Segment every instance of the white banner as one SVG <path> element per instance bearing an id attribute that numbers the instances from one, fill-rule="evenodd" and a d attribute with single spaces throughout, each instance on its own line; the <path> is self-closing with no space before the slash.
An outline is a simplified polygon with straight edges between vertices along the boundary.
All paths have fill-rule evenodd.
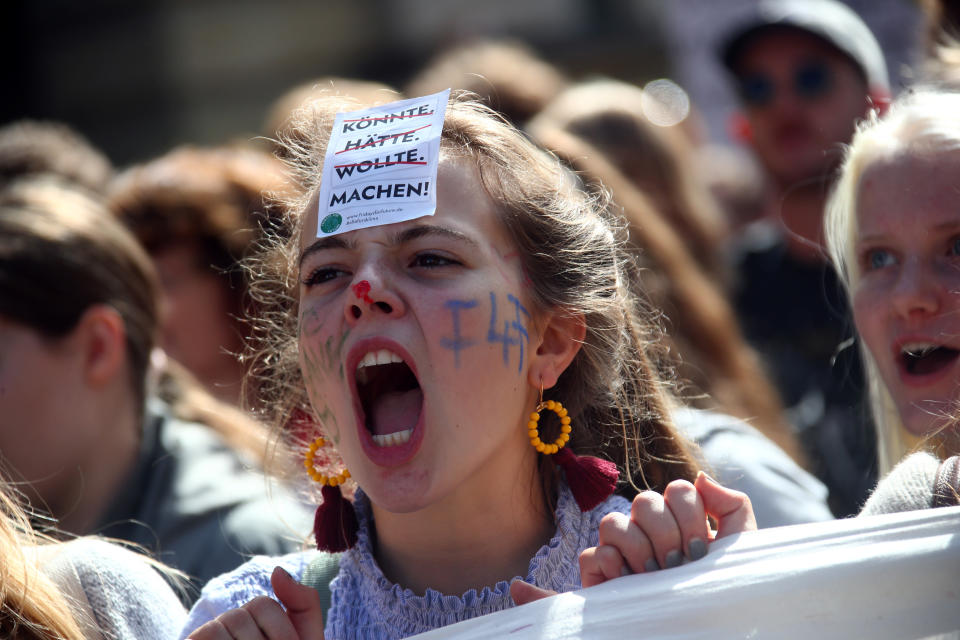
<path id="1" fill-rule="evenodd" d="M 416 636 L 423 640 L 509 638 L 513 640 L 609 639 L 644 638 L 660 640 L 716 640 L 729 638 L 913 640 L 924 638 L 960 638 L 960 507 L 956 507 L 766 529 L 727 538 L 713 544 L 706 558 L 672 569 L 620 578 L 598 586 L 553 597 Z"/>

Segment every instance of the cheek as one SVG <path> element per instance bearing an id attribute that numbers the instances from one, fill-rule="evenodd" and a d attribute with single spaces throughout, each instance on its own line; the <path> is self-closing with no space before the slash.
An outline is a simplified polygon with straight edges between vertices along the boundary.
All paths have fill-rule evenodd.
<path id="1" fill-rule="evenodd" d="M 513 292 L 488 290 L 474 297 L 446 299 L 432 324 L 434 340 L 441 350 L 441 364 L 450 364 L 455 369 L 463 368 L 471 371 L 477 367 L 486 367 L 488 373 L 499 375 L 510 373 L 521 374 L 527 365 L 532 342 L 530 338 L 531 316 L 526 305 Z"/>
<path id="2" fill-rule="evenodd" d="M 855 325 L 858 333 L 866 346 L 876 360 L 881 360 L 887 352 L 884 340 L 888 307 L 887 298 L 877 287 L 872 287 L 861 284 L 854 291 L 852 299 L 852 307 Z"/>
<path id="3" fill-rule="evenodd" d="M 335 412 L 336 407 L 332 407 L 328 401 L 329 397 L 349 398 L 350 394 L 345 392 L 346 386 L 346 378 L 342 363 L 343 348 L 350 331 L 348 327 L 339 333 L 328 331 L 326 325 L 331 324 L 329 315 L 324 315 L 319 307 L 308 307 L 301 312 L 299 327 L 298 347 L 301 372 L 306 390 L 317 416 L 320 420 L 325 433 L 338 445 L 339 441 L 340 425 Z"/>

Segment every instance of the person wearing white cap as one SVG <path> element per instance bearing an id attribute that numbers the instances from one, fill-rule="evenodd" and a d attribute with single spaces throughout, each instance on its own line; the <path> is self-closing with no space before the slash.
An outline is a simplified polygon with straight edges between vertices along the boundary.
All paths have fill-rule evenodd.
<path id="1" fill-rule="evenodd" d="M 751 7 L 724 41 L 719 55 L 735 81 L 742 107 L 731 129 L 756 154 L 775 193 L 775 208 L 766 218 L 747 228 L 732 250 L 738 279 L 734 300 L 746 336 L 765 358 L 817 475 L 831 489 L 831 506 L 838 517 L 856 512 L 875 480 L 871 467 L 874 455 L 871 429 L 863 406 L 859 357 L 847 341 L 853 334 L 846 303 L 824 257 L 821 232 L 824 206 L 831 174 L 841 160 L 841 146 L 851 140 L 856 123 L 874 107 L 889 103 L 890 86 L 883 54 L 877 41 L 860 17 L 844 4 L 831 0 L 764 0 Z"/>

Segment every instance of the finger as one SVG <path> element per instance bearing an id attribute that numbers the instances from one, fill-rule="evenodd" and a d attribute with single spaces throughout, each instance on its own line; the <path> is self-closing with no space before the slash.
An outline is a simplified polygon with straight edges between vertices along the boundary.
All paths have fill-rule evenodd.
<path id="1" fill-rule="evenodd" d="M 581 583 L 584 588 L 597 585 L 607 581 L 607 579 L 600 567 L 599 560 L 597 556 L 598 547 L 590 547 L 581 552 L 579 558 L 579 562 L 581 577 Z"/>
<path id="2" fill-rule="evenodd" d="M 274 569 L 271 579 L 271 583 L 278 598 L 286 608 L 286 613 L 297 634 L 298 640 L 323 640 L 323 633 L 324 629 L 322 605 L 319 594 L 314 588 L 298 583 L 291 575 L 279 566 Z"/>
<path id="3" fill-rule="evenodd" d="M 225 625 L 235 638 L 265 638 L 269 640 L 299 640 L 298 635 L 287 613 L 276 600 L 267 596 L 260 596 L 244 604 L 240 609 L 235 611 L 246 613 L 246 618 L 237 616 L 229 621 L 225 621 Z M 251 629 L 250 624 L 255 625 L 256 634 Z"/>
<path id="4" fill-rule="evenodd" d="M 683 558 L 682 543 L 680 530 L 673 515 L 667 507 L 662 496 L 654 491 L 643 491 L 632 500 L 631 518 L 634 522 L 647 537 L 652 545 L 654 556 L 661 568 L 669 568 L 681 565 Z"/>
<path id="5" fill-rule="evenodd" d="M 659 569 L 659 565 L 654 557 L 653 547 L 645 533 L 641 530 L 631 518 L 623 514 L 614 512 L 606 515 L 601 521 L 598 531 L 599 535 L 599 546 L 610 546 L 616 548 L 626 564 L 627 572 L 637 573 Z"/>
<path id="6" fill-rule="evenodd" d="M 596 585 L 631 573 L 619 551 L 614 546 L 602 545 L 584 550 L 580 555 L 579 560 L 581 572 L 581 583 L 584 587 Z"/>
<path id="7" fill-rule="evenodd" d="M 250 611 L 242 607 L 241 608 L 233 609 L 222 614 L 216 618 L 227 632 L 230 638 L 241 640 L 259 640 L 267 637 L 258 625 Z"/>
<path id="8" fill-rule="evenodd" d="M 515 604 L 519 606 L 531 602 L 556 595 L 557 591 L 547 590 L 519 579 L 513 581 L 510 586 L 510 594 Z"/>
<path id="9" fill-rule="evenodd" d="M 673 515 L 679 529 L 684 552 L 687 558 L 694 561 L 701 558 L 707 553 L 707 541 L 710 539 L 704 504 L 695 486 L 690 482 L 683 480 L 675 480 L 667 485 L 664 491 L 663 498 L 668 508 Z"/>
<path id="10" fill-rule="evenodd" d="M 585 587 L 589 587 L 606 582 L 624 574 L 626 565 L 624 559 L 614 547 L 601 546 L 599 547 L 591 547 L 580 552 L 580 583 Z"/>
<path id="11" fill-rule="evenodd" d="M 233 638 L 219 619 L 214 619 L 201 626 L 188 636 L 187 640 L 233 640 Z"/>
<path id="12" fill-rule="evenodd" d="M 726 488 L 701 471 L 696 478 L 695 485 L 702 498 L 706 512 L 717 520 L 718 526 L 716 538 L 721 538 L 725 536 L 744 531 L 756 530 L 757 526 L 750 499 L 745 493 Z"/>

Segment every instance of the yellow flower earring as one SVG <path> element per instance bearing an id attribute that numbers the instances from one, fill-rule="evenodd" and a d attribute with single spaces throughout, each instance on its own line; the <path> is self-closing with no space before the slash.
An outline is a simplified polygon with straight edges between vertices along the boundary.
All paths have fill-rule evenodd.
<path id="1" fill-rule="evenodd" d="M 543 401 L 543 388 L 541 383 L 540 392 L 540 399 L 534 413 L 531 414 L 527 426 L 531 445 L 539 452 L 548 455 L 555 454 L 563 448 L 569 440 L 572 429 L 570 425 L 571 421 L 567 411 L 561 403 L 553 400 Z M 554 411 L 560 419 L 561 425 L 561 433 L 551 445 L 541 441 L 538 427 L 540 418 L 540 412 L 546 409 Z"/>

